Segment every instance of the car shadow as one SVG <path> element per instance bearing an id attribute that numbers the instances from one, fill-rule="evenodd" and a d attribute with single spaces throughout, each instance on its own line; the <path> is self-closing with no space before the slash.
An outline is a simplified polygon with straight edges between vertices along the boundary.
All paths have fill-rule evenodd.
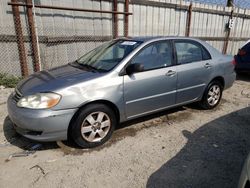
<path id="1" fill-rule="evenodd" d="M 177 107 L 172 109 L 168 109 L 160 112 L 155 113 L 141 117 L 131 120 L 125 122 L 120 124 L 116 129 L 117 130 L 125 128 L 130 126 L 136 124 L 151 120 L 157 118 L 161 117 L 162 116 L 168 115 L 178 112 L 187 110 L 186 109 L 186 107 L 184 106 L 180 107 Z M 189 107 L 192 108 L 192 106 Z"/>
<path id="2" fill-rule="evenodd" d="M 66 141 L 64 141 L 58 145 L 56 142 L 37 142 L 19 135 L 16 131 L 13 126 L 13 123 L 8 116 L 7 116 L 4 121 L 3 128 L 4 135 L 6 139 L 10 144 L 20 148 L 24 150 L 28 150 L 34 146 L 40 143 L 40 147 L 36 150 L 44 150 L 60 148 L 60 147 L 64 150 L 68 148 L 83 150 L 78 146 L 70 139 Z M 122 130 L 132 125 L 150 120 L 156 118 L 166 115 L 169 115 L 176 112 L 185 111 L 185 107 L 178 107 L 173 109 L 163 111 L 139 118 L 122 123 L 117 127 L 109 143 L 103 145 L 96 149 L 100 150 L 99 149 L 115 143 L 116 142 L 120 140 L 127 135 L 130 136 L 135 134 L 133 133 L 132 135 L 130 131 L 135 131 L 135 129 L 128 130 Z M 93 150 L 95 149 L 90 149 Z"/>
<path id="3" fill-rule="evenodd" d="M 240 175 L 242 166 L 247 155 L 250 150 L 250 107 L 225 115 L 206 124 L 194 132 L 192 133 L 185 130 L 182 131 L 183 136 L 187 139 L 187 142 L 183 148 L 171 159 L 164 164 L 150 176 L 147 182 L 147 188 L 156 187 L 158 188 L 163 187 L 172 187 L 177 188 L 184 187 L 201 188 L 211 187 L 215 188 L 228 187 L 226 188 L 237 187 Z"/>
<path id="4" fill-rule="evenodd" d="M 13 126 L 13 124 L 9 117 L 7 116 L 4 121 L 3 128 L 4 135 L 6 139 L 10 144 L 18 147 L 24 150 L 29 150 L 33 148 L 33 147 L 37 145 L 36 150 L 43 150 L 59 148 L 55 142 L 50 142 L 40 143 L 29 139 L 22 136 L 17 133 Z M 39 144 L 39 148 L 38 146 Z"/>

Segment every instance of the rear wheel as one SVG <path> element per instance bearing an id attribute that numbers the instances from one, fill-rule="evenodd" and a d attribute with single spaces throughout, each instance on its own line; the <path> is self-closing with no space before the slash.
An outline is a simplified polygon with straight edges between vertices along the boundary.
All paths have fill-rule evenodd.
<path id="1" fill-rule="evenodd" d="M 91 104 L 82 109 L 78 115 L 75 122 L 73 122 L 71 130 L 71 136 L 78 146 L 79 145 L 80 147 L 87 148 L 96 147 L 105 143 L 111 136 L 117 122 L 115 114 L 110 108 L 103 104 Z"/>
<path id="2" fill-rule="evenodd" d="M 208 86 L 204 93 L 202 100 L 200 103 L 200 106 L 205 109 L 212 109 L 216 107 L 219 103 L 221 99 L 223 90 L 222 84 L 220 82 L 216 81 L 212 81 Z"/>

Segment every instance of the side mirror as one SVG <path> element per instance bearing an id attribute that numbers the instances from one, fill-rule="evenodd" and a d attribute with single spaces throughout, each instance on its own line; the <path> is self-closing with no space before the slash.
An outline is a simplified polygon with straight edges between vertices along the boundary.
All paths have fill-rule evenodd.
<path id="1" fill-rule="evenodd" d="M 132 73 L 140 72 L 144 71 L 144 66 L 143 65 L 139 63 L 134 63 L 136 64 L 130 64 L 126 69 L 126 73 L 129 75 L 134 74 Z"/>

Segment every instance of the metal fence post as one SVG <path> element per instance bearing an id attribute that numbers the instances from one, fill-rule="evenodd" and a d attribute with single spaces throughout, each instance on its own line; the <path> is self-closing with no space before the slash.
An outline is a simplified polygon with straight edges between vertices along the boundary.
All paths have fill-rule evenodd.
<path id="1" fill-rule="evenodd" d="M 21 69 L 22 76 L 26 77 L 27 75 L 28 77 L 28 70 L 26 54 L 25 50 L 23 34 L 21 23 L 19 7 L 20 6 L 12 5 L 13 16 L 15 28 L 17 40 L 17 42 L 19 53 L 19 57 Z M 17 3 L 17 0 L 11 0 L 12 3 Z"/>
<path id="2" fill-rule="evenodd" d="M 128 19 L 129 15 L 127 14 L 125 14 L 124 23 L 124 36 L 127 37 L 128 37 Z M 125 12 L 129 12 L 129 0 L 125 0 Z"/>
<path id="3" fill-rule="evenodd" d="M 117 38 L 118 36 L 118 15 L 115 13 L 113 13 L 113 38 Z M 118 6 L 117 0 L 113 0 L 113 11 L 117 12 L 117 4 Z"/>
<path id="4" fill-rule="evenodd" d="M 33 59 L 33 68 L 35 72 L 40 71 L 39 57 L 38 50 L 38 46 L 36 32 L 35 28 L 34 19 L 32 8 L 33 7 L 27 6 L 27 12 L 29 28 L 30 33 L 31 43 Z M 28 4 L 32 4 L 32 0 L 26 0 L 27 5 Z"/>
<path id="5" fill-rule="evenodd" d="M 229 27 L 227 29 L 225 38 L 222 52 L 224 54 L 228 53 L 227 52 L 228 45 L 231 29 Z M 229 19 L 229 20 L 233 18 L 233 9 L 232 9 Z"/>
<path id="6" fill-rule="evenodd" d="M 192 2 L 189 6 L 187 18 L 186 25 L 186 31 L 185 36 L 189 37 L 190 35 L 191 24 L 192 14 Z"/>

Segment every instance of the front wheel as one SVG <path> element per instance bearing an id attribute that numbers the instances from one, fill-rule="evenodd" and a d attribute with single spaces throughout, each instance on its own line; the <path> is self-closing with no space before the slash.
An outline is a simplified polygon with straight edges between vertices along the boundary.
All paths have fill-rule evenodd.
<path id="1" fill-rule="evenodd" d="M 202 102 L 201 100 L 200 104 L 203 109 L 212 109 L 216 107 L 220 102 L 222 96 L 223 88 L 220 82 L 216 81 L 212 81 L 208 86 L 203 95 Z"/>
<path id="2" fill-rule="evenodd" d="M 105 143 L 111 136 L 117 122 L 116 117 L 114 113 L 110 108 L 103 104 L 93 104 L 87 106 L 81 110 L 76 119 L 75 122 L 73 122 L 71 130 L 71 136 L 77 145 L 78 145 L 83 148 L 87 148 L 96 147 Z"/>

